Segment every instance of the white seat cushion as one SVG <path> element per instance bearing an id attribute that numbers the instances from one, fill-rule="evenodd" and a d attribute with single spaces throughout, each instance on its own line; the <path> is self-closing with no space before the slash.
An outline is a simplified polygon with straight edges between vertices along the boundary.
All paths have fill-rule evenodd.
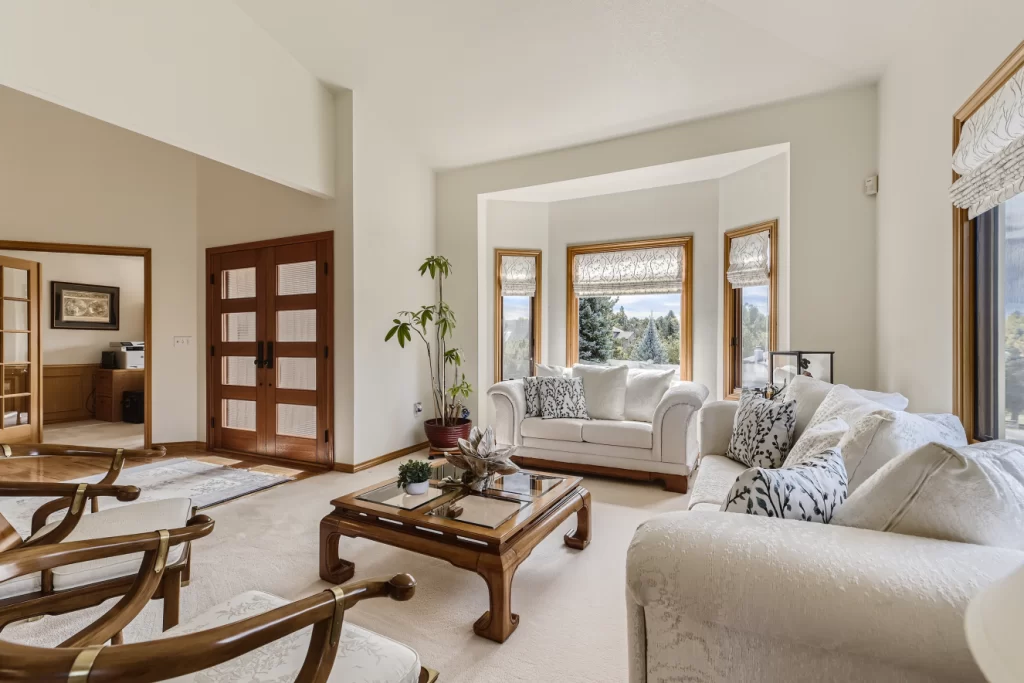
<path id="1" fill-rule="evenodd" d="M 582 430 L 586 420 L 570 418 L 545 419 L 538 417 L 523 419 L 521 426 L 521 433 L 525 437 L 564 441 L 583 442 Z"/>
<path id="2" fill-rule="evenodd" d="M 747 466 L 721 455 L 706 455 L 701 458 L 696 475 L 696 479 L 693 483 L 688 508 L 692 509 L 699 504 L 712 504 L 719 508 L 726 499 L 739 474 L 747 470 Z"/>
<path id="3" fill-rule="evenodd" d="M 0 583 L 0 600 L 13 597 L 24 594 L 37 592 L 41 590 L 41 575 L 38 571 L 31 574 L 22 576 L 6 581 Z"/>
<path id="4" fill-rule="evenodd" d="M 63 542 L 68 542 L 177 528 L 185 526 L 190 513 L 191 500 L 187 498 L 171 498 L 151 502 L 137 503 L 83 515 L 76 527 Z M 106 558 L 59 567 L 53 570 L 53 584 L 55 590 L 63 590 L 135 574 L 140 566 L 143 553 Z M 168 557 L 168 564 L 174 564 L 181 560 L 184 552 L 184 543 L 171 548 Z M 60 523 L 54 522 L 42 528 L 33 538 L 48 532 Z"/>
<path id="5" fill-rule="evenodd" d="M 418 683 L 421 663 L 418 654 L 411 648 L 353 624 L 347 618 L 344 623 L 336 659 L 328 681 L 337 683 Z M 247 683 L 293 681 L 301 668 L 309 646 L 312 627 L 308 627 L 253 651 L 201 672 L 171 679 L 178 683 L 213 683 L 243 681 Z M 283 598 L 257 591 L 249 591 L 236 596 L 161 634 L 160 639 L 189 634 L 245 619 L 288 604 Z"/>
<path id="6" fill-rule="evenodd" d="M 633 421 L 594 420 L 584 423 L 582 429 L 583 442 L 625 447 L 649 449 L 653 448 L 653 429 L 651 424 L 646 422 Z"/>

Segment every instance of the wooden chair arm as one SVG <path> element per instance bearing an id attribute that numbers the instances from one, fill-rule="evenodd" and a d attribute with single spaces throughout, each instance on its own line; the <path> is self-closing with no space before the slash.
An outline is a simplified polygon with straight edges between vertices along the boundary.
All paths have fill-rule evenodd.
<path id="1" fill-rule="evenodd" d="M 85 511 L 85 505 L 75 505 L 79 501 L 91 500 L 94 504 L 97 497 L 104 496 L 114 497 L 121 502 L 130 502 L 138 499 L 141 492 L 138 487 L 104 484 L 20 483 L 0 483 L 0 496 L 6 488 L 34 491 L 20 494 L 38 496 L 58 495 L 64 497 L 44 503 L 34 513 L 32 519 L 32 535 L 47 525 L 50 515 L 67 507 L 68 511 L 59 525 L 44 536 L 25 542 L 30 544 L 57 543 L 64 539 L 75 527 Z"/>
<path id="2" fill-rule="evenodd" d="M 15 673 L 9 680 L 65 680 L 81 654 L 92 663 L 87 675 L 90 683 L 112 683 L 130 680 L 139 683 L 162 681 L 204 670 L 235 658 L 309 626 L 314 626 L 306 658 L 295 683 L 325 683 L 336 658 L 345 609 L 369 598 L 386 597 L 402 601 L 410 599 L 415 593 L 415 580 L 407 574 L 399 574 L 389 579 L 380 579 L 339 586 L 259 615 L 204 631 L 152 641 L 87 650 L 77 648 L 37 649 L 0 640 L 0 679 L 7 680 L 4 674 Z"/>

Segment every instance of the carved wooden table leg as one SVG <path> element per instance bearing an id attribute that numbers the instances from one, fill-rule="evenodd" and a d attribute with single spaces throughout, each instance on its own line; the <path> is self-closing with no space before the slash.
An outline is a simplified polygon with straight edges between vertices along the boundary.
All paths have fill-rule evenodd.
<path id="1" fill-rule="evenodd" d="M 489 609 L 474 624 L 474 632 L 478 635 L 499 643 L 505 642 L 516 629 L 519 623 L 519 615 L 511 612 L 511 593 L 513 578 L 518 564 L 509 564 L 498 557 L 490 555 L 481 555 L 476 571 L 486 581 L 489 592 Z"/>
<path id="2" fill-rule="evenodd" d="M 589 544 L 591 539 L 591 495 L 587 489 L 581 487 L 579 490 L 579 495 L 582 501 L 582 505 L 577 512 L 577 527 L 564 536 L 564 541 L 567 546 L 579 550 L 586 548 Z"/>
<path id="3" fill-rule="evenodd" d="M 334 512 L 323 518 L 320 525 L 320 567 L 319 574 L 322 580 L 337 584 L 345 583 L 353 578 L 355 570 L 355 563 L 339 558 L 339 551 L 340 539 L 342 535 L 334 524 Z"/>

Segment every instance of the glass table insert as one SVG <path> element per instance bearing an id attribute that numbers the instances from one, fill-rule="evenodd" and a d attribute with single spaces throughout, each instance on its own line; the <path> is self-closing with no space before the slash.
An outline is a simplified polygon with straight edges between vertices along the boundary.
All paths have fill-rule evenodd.
<path id="1" fill-rule="evenodd" d="M 433 485 L 429 487 L 426 493 L 418 495 L 407 494 L 404 489 L 396 483 L 390 483 L 357 496 L 357 499 L 407 510 L 414 510 L 444 495 L 445 491 L 441 488 Z"/>

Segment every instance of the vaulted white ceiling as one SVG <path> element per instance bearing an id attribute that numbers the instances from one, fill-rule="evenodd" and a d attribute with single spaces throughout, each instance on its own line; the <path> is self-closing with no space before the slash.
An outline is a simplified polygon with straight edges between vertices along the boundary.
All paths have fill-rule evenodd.
<path id="1" fill-rule="evenodd" d="M 898 48 L 901 34 L 930 0 L 486 0 L 235 0 L 237 4 L 316 76 L 327 83 L 352 89 L 357 97 L 366 97 L 435 168 L 460 166 L 594 141 L 875 79 Z"/>

